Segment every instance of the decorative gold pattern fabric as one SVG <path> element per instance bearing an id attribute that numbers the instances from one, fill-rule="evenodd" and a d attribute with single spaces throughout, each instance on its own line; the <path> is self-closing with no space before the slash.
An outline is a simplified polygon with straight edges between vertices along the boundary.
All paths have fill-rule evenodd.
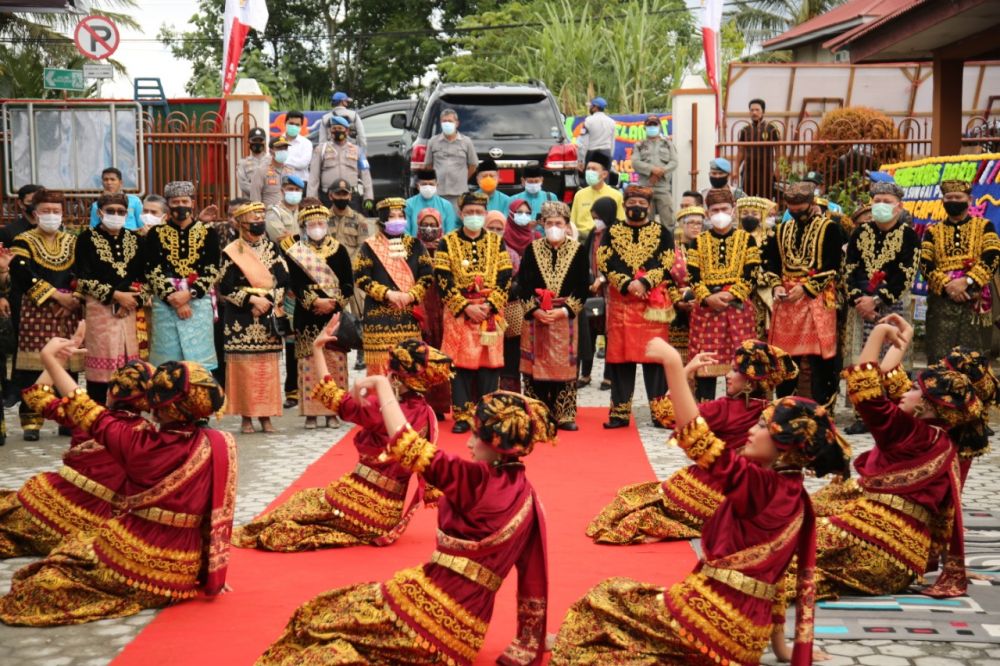
<path id="1" fill-rule="evenodd" d="M 408 425 L 391 440 L 388 448 L 389 454 L 405 468 L 415 473 L 421 473 L 427 466 L 437 450 L 436 445 L 422 437 L 412 427 Z"/>
<path id="2" fill-rule="evenodd" d="M 681 447 L 692 461 L 701 467 L 708 468 L 725 449 L 725 442 L 714 435 L 703 417 L 699 416 L 676 432 L 671 442 Z"/>

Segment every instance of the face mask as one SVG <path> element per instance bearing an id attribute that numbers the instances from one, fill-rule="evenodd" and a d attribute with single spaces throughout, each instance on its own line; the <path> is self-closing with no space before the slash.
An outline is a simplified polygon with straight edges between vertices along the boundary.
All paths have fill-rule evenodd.
<path id="1" fill-rule="evenodd" d="M 479 184 L 482 190 L 487 193 L 492 193 L 496 190 L 498 182 L 496 178 L 492 177 L 484 177 L 480 179 Z"/>
<path id="2" fill-rule="evenodd" d="M 287 137 L 294 139 L 299 136 L 301 130 L 300 126 L 296 125 L 287 125 L 285 133 Z"/>
<path id="3" fill-rule="evenodd" d="M 316 242 L 320 241 L 326 237 L 328 231 L 327 227 L 321 226 L 315 226 L 313 227 L 308 227 L 306 231 L 308 237 L 312 240 Z"/>
<path id="4" fill-rule="evenodd" d="M 182 222 L 190 217 L 192 211 L 192 207 L 182 206 L 172 206 L 170 210 L 171 217 L 178 222 Z"/>
<path id="5" fill-rule="evenodd" d="M 436 194 L 438 188 L 434 185 L 423 185 L 419 187 L 419 192 L 422 198 L 427 199 L 432 199 Z"/>
<path id="6" fill-rule="evenodd" d="M 393 237 L 398 236 L 404 233 L 406 228 L 406 220 L 393 219 L 386 222 L 384 227 L 384 231 L 387 236 L 391 236 Z"/>
<path id="7" fill-rule="evenodd" d="M 426 226 L 418 227 L 418 234 L 421 240 L 427 242 L 437 242 L 441 237 L 441 229 L 435 226 L 434 227 Z"/>
<path id="8" fill-rule="evenodd" d="M 264 152 L 264 145 L 259 143 L 250 143 L 250 151 L 255 154 L 259 154 Z"/>
<path id="9" fill-rule="evenodd" d="M 648 207 L 640 206 L 628 206 L 626 209 L 626 218 L 630 221 L 637 222 L 641 222 L 646 220 L 648 216 Z"/>
<path id="10" fill-rule="evenodd" d="M 301 201 L 303 195 L 301 191 L 286 191 L 284 194 L 284 201 L 290 205 L 298 205 Z"/>
<path id="11" fill-rule="evenodd" d="M 594 223 L 596 231 L 603 231 L 606 227 L 606 225 L 602 219 L 598 218 L 593 218 Z"/>
<path id="12" fill-rule="evenodd" d="M 160 225 L 163 221 L 162 218 L 154 214 L 148 213 L 140 215 L 140 219 L 144 226 L 149 227 Z"/>
<path id="13" fill-rule="evenodd" d="M 333 132 L 332 136 L 336 142 L 340 143 L 345 141 L 347 137 L 347 132 Z"/>
<path id="14" fill-rule="evenodd" d="M 451 121 L 442 121 L 441 124 L 441 128 L 443 133 L 450 136 L 456 133 L 457 129 L 456 123 Z"/>
<path id="15" fill-rule="evenodd" d="M 463 217 L 463 225 L 465 229 L 475 232 L 481 230 L 485 223 L 485 215 L 467 215 Z"/>
<path id="16" fill-rule="evenodd" d="M 711 216 L 710 220 L 713 227 L 718 230 L 725 229 L 732 223 L 732 216 L 729 214 L 720 212 Z"/>
<path id="17" fill-rule="evenodd" d="M 814 196 L 818 197 L 821 196 L 821 192 L 819 188 L 815 188 L 814 191 Z"/>
<path id="18" fill-rule="evenodd" d="M 728 182 L 728 176 L 715 177 L 713 176 L 709 178 L 711 184 L 713 188 L 722 188 L 726 186 Z"/>
<path id="19" fill-rule="evenodd" d="M 795 220 L 799 222 L 804 222 L 810 220 L 810 213 L 808 209 L 796 212 L 789 211 L 791 217 Z"/>
<path id="20" fill-rule="evenodd" d="M 102 224 L 110 231 L 118 231 L 124 227 L 126 220 L 126 215 L 113 215 L 105 214 L 102 220 Z"/>
<path id="21" fill-rule="evenodd" d="M 951 217 L 957 217 L 965 212 L 968 207 L 968 202 L 962 201 L 944 201 L 943 206 L 947 214 Z"/>
<path id="22" fill-rule="evenodd" d="M 657 126 L 646 126 L 645 131 L 646 129 L 646 134 L 647 138 L 654 138 L 659 136 L 660 132 L 660 128 Z"/>
<path id="23" fill-rule="evenodd" d="M 776 223 L 776 219 L 774 216 L 770 216 L 766 218 L 766 222 L 765 223 L 767 228 L 769 228 L 769 229 L 774 227 Z"/>
<path id="24" fill-rule="evenodd" d="M 333 206 L 339 210 L 345 209 L 348 205 L 350 200 L 346 199 L 332 198 L 332 202 Z"/>
<path id="25" fill-rule="evenodd" d="M 513 219 L 516 225 L 521 226 L 525 226 L 529 224 L 532 220 L 532 215 L 529 213 L 515 213 Z"/>
<path id="26" fill-rule="evenodd" d="M 274 160 L 280 164 L 285 163 L 288 157 L 288 150 L 279 150 L 274 153 Z"/>
<path id="27" fill-rule="evenodd" d="M 593 186 L 601 181 L 600 172 L 593 170 L 587 170 L 585 173 L 585 179 L 588 185 L 589 186 Z"/>
<path id="28" fill-rule="evenodd" d="M 545 235 L 547 240 L 553 243 L 560 243 L 565 239 L 566 233 L 564 229 L 560 227 L 547 227 L 545 230 Z"/>
<path id="29" fill-rule="evenodd" d="M 51 214 L 38 214 L 38 225 L 41 230 L 48 232 L 53 232 L 59 230 L 62 222 L 62 218 L 61 214 Z"/>
<path id="30" fill-rule="evenodd" d="M 881 202 L 883 203 L 873 203 L 871 209 L 872 218 L 875 222 L 882 223 L 891 222 L 895 214 L 894 209 L 894 205 L 892 204 Z"/>
<path id="31" fill-rule="evenodd" d="M 752 232 L 756 230 L 760 225 L 760 221 L 758 218 L 750 216 L 743 216 L 741 219 L 742 228 L 748 232 Z"/>
<path id="32" fill-rule="evenodd" d="M 252 222 L 248 224 L 247 230 L 249 234 L 255 236 L 263 236 L 266 232 L 266 222 Z"/>
<path id="33" fill-rule="evenodd" d="M 534 195 L 540 193 L 542 187 L 542 183 L 525 183 L 524 187 L 526 193 Z"/>

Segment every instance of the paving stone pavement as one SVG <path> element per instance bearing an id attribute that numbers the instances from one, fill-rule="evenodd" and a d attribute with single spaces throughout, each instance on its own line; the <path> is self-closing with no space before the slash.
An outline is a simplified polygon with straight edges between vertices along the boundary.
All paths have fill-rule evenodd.
<path id="1" fill-rule="evenodd" d="M 276 420 L 277 434 L 238 435 L 240 472 L 235 523 L 244 523 L 256 515 L 347 431 L 348 426 L 310 431 L 302 430 L 302 419 L 291 409 L 288 415 Z M 0 666 L 105 666 L 157 615 L 152 609 L 129 618 L 102 621 L 84 625 L 43 629 L 0 625 Z M 819 645 L 831 655 L 828 666 L 862 665 L 867 666 L 1000 666 L 1000 646 L 983 643 L 935 643 L 919 641 L 868 640 L 864 641 L 822 641 Z M 8 444 L 0 449 L 0 488 L 18 488 L 30 475 L 57 467 L 67 440 L 56 436 L 55 429 L 48 423 L 38 443 L 21 442 L 15 409 L 7 410 Z M 642 440 L 658 478 L 662 478 L 687 462 L 681 450 L 666 446 L 666 431 L 652 428 L 642 381 L 637 381 L 634 411 Z M 1000 510 L 1000 446 L 997 451 L 975 462 L 964 493 L 970 506 Z M 579 405 L 606 407 L 610 398 L 609 392 L 597 389 L 604 362 L 596 360 L 592 385 L 579 390 Z M 13 572 L 32 561 L 31 557 L 0 561 L 0 594 L 7 592 Z M 857 454 L 872 447 L 871 437 L 865 435 L 848 437 Z M 237 433 L 240 419 L 227 416 L 216 426 Z M 841 427 L 850 421 L 848 410 L 841 409 L 836 420 Z M 818 479 L 807 482 L 812 491 L 824 484 Z M 777 663 L 769 653 L 762 663 Z"/>

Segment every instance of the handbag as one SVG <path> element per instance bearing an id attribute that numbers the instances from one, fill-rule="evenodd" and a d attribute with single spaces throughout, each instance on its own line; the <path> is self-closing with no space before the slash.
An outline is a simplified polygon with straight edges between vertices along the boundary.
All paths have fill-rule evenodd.
<path id="1" fill-rule="evenodd" d="M 515 300 L 506 302 L 503 313 L 507 326 L 504 333 L 504 338 L 520 337 L 523 329 L 525 310 L 525 306 L 523 302 L 519 300 Z"/>
<path id="2" fill-rule="evenodd" d="M 275 337 L 282 338 L 286 337 L 292 334 L 292 327 L 290 319 L 287 315 L 277 315 L 272 312 L 268 316 L 268 326 L 271 332 Z"/>
<path id="3" fill-rule="evenodd" d="M 592 319 L 597 318 L 604 318 L 606 311 L 606 299 L 602 296 L 588 297 L 584 304 L 584 309 L 588 318 Z"/>
<path id="4" fill-rule="evenodd" d="M 340 315 L 340 320 L 335 335 L 337 339 L 336 343 L 330 343 L 329 347 L 338 351 L 346 353 L 352 350 L 356 350 L 361 349 L 362 343 L 362 325 L 356 316 L 348 310 L 341 310 Z"/>

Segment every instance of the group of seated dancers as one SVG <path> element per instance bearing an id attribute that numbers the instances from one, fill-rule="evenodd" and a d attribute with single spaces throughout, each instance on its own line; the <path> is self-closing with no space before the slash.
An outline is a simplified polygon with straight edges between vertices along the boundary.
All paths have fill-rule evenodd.
<path id="1" fill-rule="evenodd" d="M 192 362 L 127 363 L 113 377 L 106 409 L 90 400 L 63 367 L 84 338 L 53 338 L 40 354 L 46 369 L 23 397 L 33 409 L 74 432 L 60 470 L 35 475 L 18 490 L 0 493 L 0 557 L 45 556 L 19 570 L 0 604 L 0 622 L 45 627 L 118 617 L 225 590 L 229 546 L 287 552 L 359 545 L 389 546 L 400 537 L 420 502 L 437 505 L 437 546 L 425 564 L 399 571 L 391 579 L 334 589 L 302 604 L 257 664 L 473 664 L 482 646 L 499 588 L 512 569 L 517 568 L 517 633 L 496 663 L 534 665 L 550 650 L 552 664 L 755 664 L 770 643 L 779 660 L 812 664 L 814 601 L 844 594 L 897 594 L 940 567 L 939 579 L 922 593 L 945 598 L 966 593 L 960 492 L 972 457 L 989 443 L 988 411 L 1000 398 L 987 357 L 958 348 L 911 379 L 901 365 L 914 331 L 902 317 L 890 314 L 875 327 L 855 364 L 844 371 L 849 397 L 876 444 L 854 460 L 855 480 L 850 477 L 851 452 L 825 408 L 802 396 L 768 400 L 773 387 L 798 375 L 788 354 L 761 341 L 747 340 L 735 351 L 723 398 L 697 404 L 689 382 L 700 366 L 720 361 L 704 353 L 685 364 L 679 351 L 659 337 L 648 344 L 647 357 L 663 365 L 671 392 L 654 406 L 654 414 L 693 463 L 664 480 L 626 486 L 586 529 L 596 543 L 619 545 L 701 537 L 702 557 L 691 573 L 669 588 L 622 578 L 605 580 L 572 605 L 555 636 L 547 634 L 548 577 L 544 512 L 524 462 L 537 444 L 555 441 L 556 425 L 545 404 L 517 393 L 496 390 L 478 400 L 467 460 L 437 448 L 438 423 L 424 395 L 454 372 L 449 358 L 423 342 L 409 339 L 392 348 L 388 374 L 360 378 L 348 392 L 330 378 L 323 349 L 336 340 L 337 314 L 314 340 L 314 361 L 322 380 L 312 395 L 345 420 L 361 425 L 353 441 L 359 458 L 353 471 L 321 488 L 304 489 L 247 525 L 232 530 L 237 456 L 232 436 L 204 425 L 223 406 L 224 394 L 206 370 Z M 807 473 L 833 480 L 811 498 L 802 482 Z M 793 644 L 784 639 L 787 606 L 795 605 Z M 408 507 L 405 500 L 412 476 L 417 487 Z"/>

